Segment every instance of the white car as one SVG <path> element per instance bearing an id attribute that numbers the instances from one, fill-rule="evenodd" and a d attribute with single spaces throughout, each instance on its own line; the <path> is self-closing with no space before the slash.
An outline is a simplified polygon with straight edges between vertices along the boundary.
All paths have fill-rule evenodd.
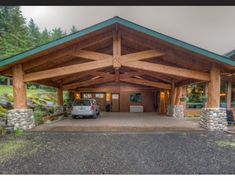
<path id="1" fill-rule="evenodd" d="M 71 114 L 72 114 L 72 118 L 74 119 L 82 117 L 86 117 L 91 116 L 94 118 L 98 118 L 97 117 L 100 113 L 100 108 L 97 104 L 95 99 L 78 99 L 80 100 L 75 100 L 73 103 Z"/>

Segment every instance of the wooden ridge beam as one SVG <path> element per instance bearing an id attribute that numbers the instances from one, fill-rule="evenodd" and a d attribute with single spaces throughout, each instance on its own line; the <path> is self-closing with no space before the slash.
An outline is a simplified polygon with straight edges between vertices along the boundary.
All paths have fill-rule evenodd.
<path id="1" fill-rule="evenodd" d="M 121 54 L 121 34 L 119 30 L 118 32 L 118 28 L 116 25 L 116 27 L 113 31 L 113 66 L 115 69 L 119 69 L 121 66 L 120 60 Z"/>
<path id="2" fill-rule="evenodd" d="M 94 64 L 94 62 L 90 62 L 81 64 L 77 64 L 69 66 L 61 67 L 47 70 L 36 72 L 25 74 L 24 79 L 25 82 L 30 81 L 40 80 L 45 79 L 51 78 L 59 76 L 67 75 L 80 72 L 90 71 L 106 67 L 112 66 L 112 59 L 108 58 L 108 59 L 96 61 Z"/>
<path id="3" fill-rule="evenodd" d="M 142 70 L 156 72 L 164 74 L 177 76 L 189 78 L 197 79 L 197 80 L 210 81 L 210 77 L 209 73 L 200 72 L 192 70 L 184 69 L 185 68 L 180 68 L 169 66 L 159 64 L 151 63 L 140 61 L 136 61 L 132 62 L 128 62 L 123 64 L 123 66 L 125 66 L 131 68 L 141 69 Z"/>
<path id="4" fill-rule="evenodd" d="M 120 81 L 125 82 L 137 84 L 142 85 L 149 86 L 157 88 L 166 89 L 170 89 L 171 87 L 171 85 L 169 84 L 167 84 L 159 82 L 155 82 L 147 80 L 140 79 L 128 77 L 124 75 L 125 76 L 121 75 L 120 76 Z"/>

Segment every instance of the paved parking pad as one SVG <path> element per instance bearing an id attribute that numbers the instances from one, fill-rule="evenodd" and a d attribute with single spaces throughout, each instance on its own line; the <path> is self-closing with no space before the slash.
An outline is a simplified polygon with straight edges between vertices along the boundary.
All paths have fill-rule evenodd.
<path id="1" fill-rule="evenodd" d="M 126 113 L 122 112 L 118 113 L 110 112 L 104 112 L 96 119 L 89 118 L 77 119 L 72 119 L 71 117 L 65 118 L 63 120 L 48 124 L 41 125 L 35 128 L 33 131 L 92 131 L 134 131 L 177 131 L 175 130 L 182 131 L 197 131 L 204 130 L 200 127 L 198 119 L 178 119 L 164 115 L 160 115 L 154 112 L 150 113 Z"/>

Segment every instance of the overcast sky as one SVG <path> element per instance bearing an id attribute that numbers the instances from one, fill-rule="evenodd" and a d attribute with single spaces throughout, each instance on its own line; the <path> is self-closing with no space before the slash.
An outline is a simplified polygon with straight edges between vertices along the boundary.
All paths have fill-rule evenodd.
<path id="1" fill-rule="evenodd" d="M 235 48 L 235 6 L 219 7 L 216 6 L 212 7 L 204 6 L 206 7 L 191 7 L 183 6 L 185 7 L 175 6 L 127 6 L 22 6 L 21 9 L 23 14 L 27 19 L 27 21 L 32 17 L 41 30 L 46 27 L 49 30 L 55 27 L 60 27 L 68 32 L 71 26 L 75 25 L 79 30 L 110 18 L 114 16 L 119 16 L 126 19 L 146 27 L 181 40 L 220 54 L 223 54 Z"/>

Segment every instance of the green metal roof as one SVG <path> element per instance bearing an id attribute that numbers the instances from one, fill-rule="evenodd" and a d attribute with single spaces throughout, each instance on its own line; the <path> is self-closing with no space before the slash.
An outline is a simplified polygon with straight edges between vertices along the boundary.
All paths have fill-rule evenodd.
<path id="1" fill-rule="evenodd" d="M 234 55 L 235 55 L 235 49 L 233 50 L 228 52 L 224 54 L 224 56 L 230 58 Z"/>
<path id="2" fill-rule="evenodd" d="M 106 27 L 116 23 L 126 26 L 130 28 L 149 35 L 167 42 L 174 45 L 181 47 L 193 52 L 206 56 L 215 60 L 222 63 L 228 64 L 232 66 L 235 66 L 235 61 L 233 61 L 227 57 L 212 52 L 193 45 L 187 43 L 152 30 L 134 23 L 116 16 L 115 17 L 89 27 L 72 34 L 66 36 L 57 40 L 48 43 L 32 49 L 26 51 L 11 57 L 4 59 L 0 61 L 0 66 L 3 66 L 14 62 L 45 50 L 61 44 L 74 39 L 82 36 L 92 32 Z"/>

